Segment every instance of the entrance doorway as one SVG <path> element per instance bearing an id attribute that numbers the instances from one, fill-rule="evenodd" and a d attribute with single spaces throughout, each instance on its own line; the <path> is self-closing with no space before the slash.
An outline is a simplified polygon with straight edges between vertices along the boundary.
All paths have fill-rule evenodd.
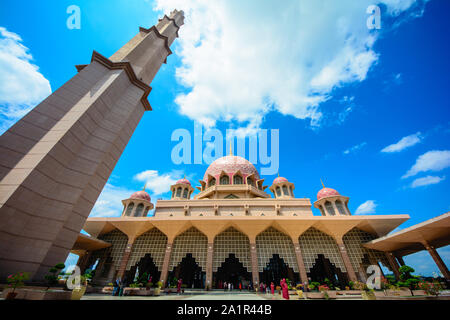
<path id="1" fill-rule="evenodd" d="M 177 266 L 169 274 L 168 282 L 170 286 L 176 286 L 177 281 L 182 278 L 182 283 L 188 288 L 205 288 L 205 283 L 206 273 L 202 271 L 202 269 L 197 263 L 193 257 L 191 253 L 188 253 Z"/>
<path id="2" fill-rule="evenodd" d="M 130 284 L 137 276 L 138 280 L 144 282 L 146 277 L 147 281 L 151 278 L 151 282 L 155 284 L 160 278 L 161 273 L 158 269 L 153 260 L 151 254 L 147 254 L 125 274 L 125 278 Z M 138 272 L 138 274 L 135 273 Z"/>
<path id="3" fill-rule="evenodd" d="M 323 254 L 319 254 L 317 259 L 315 261 L 313 268 L 312 267 L 309 274 L 308 272 L 308 277 L 310 277 L 312 282 L 318 282 L 322 284 L 326 282 L 325 279 L 327 279 L 335 286 L 342 288 L 346 286 L 348 282 L 347 275 L 340 270 L 340 268 L 335 267 Z"/>
<path id="4" fill-rule="evenodd" d="M 270 284 L 272 281 L 277 286 L 283 278 L 288 279 L 295 285 L 299 280 L 299 274 L 295 272 L 292 268 L 290 268 L 278 254 L 274 254 L 264 269 L 262 273 L 260 271 L 260 281 L 266 284 Z"/>
<path id="5" fill-rule="evenodd" d="M 215 287 L 219 289 L 223 289 L 223 283 L 225 282 L 233 284 L 234 289 L 238 289 L 241 282 L 242 288 L 247 287 L 251 279 L 251 275 L 235 255 L 236 254 L 231 253 L 225 260 L 218 269 L 213 275 L 213 282 L 215 283 Z"/>

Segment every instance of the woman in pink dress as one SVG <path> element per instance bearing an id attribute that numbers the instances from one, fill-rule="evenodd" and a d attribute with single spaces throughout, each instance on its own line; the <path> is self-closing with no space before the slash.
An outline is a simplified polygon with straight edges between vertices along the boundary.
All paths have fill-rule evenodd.
<path id="1" fill-rule="evenodd" d="M 179 279 L 177 285 L 177 294 L 180 294 L 181 293 L 182 279 Z"/>
<path id="2" fill-rule="evenodd" d="M 284 278 L 281 282 L 282 294 L 283 298 L 289 300 L 289 297 L 288 286 L 285 279 Z"/>
<path id="3" fill-rule="evenodd" d="M 271 294 L 274 295 L 274 292 L 275 286 L 273 282 L 272 281 L 270 286 L 271 290 Z"/>

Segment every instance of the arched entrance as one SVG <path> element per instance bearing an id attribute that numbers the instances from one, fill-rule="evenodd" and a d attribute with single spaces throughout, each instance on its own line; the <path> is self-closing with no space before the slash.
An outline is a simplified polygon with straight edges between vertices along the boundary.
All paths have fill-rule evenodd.
<path id="1" fill-rule="evenodd" d="M 214 280 L 216 284 L 216 288 L 222 289 L 224 282 L 228 283 L 232 283 L 235 289 L 239 288 L 239 284 L 241 284 L 243 288 L 247 287 L 251 279 L 251 275 L 235 255 L 236 254 L 230 254 L 214 274 Z"/>
<path id="2" fill-rule="evenodd" d="M 367 276 L 367 267 L 370 265 L 379 265 L 381 263 L 388 269 L 392 271 L 390 264 L 385 254 L 382 252 L 371 249 L 365 248 L 363 244 L 377 238 L 373 235 L 357 228 L 353 228 L 343 236 L 343 241 L 348 253 L 349 258 L 354 269 L 360 281 L 366 282 Z"/>
<path id="3" fill-rule="evenodd" d="M 170 260 L 168 277 L 167 284 L 171 287 L 176 287 L 177 282 L 181 277 L 184 285 L 190 288 L 205 288 L 206 274 L 206 261 L 208 241 L 206 236 L 194 227 L 192 227 L 176 237 L 174 241 Z"/>
<path id="4" fill-rule="evenodd" d="M 188 288 L 204 288 L 205 274 L 202 269 L 198 264 L 192 254 L 188 253 L 177 266 L 173 270 L 169 275 L 169 282 L 171 286 L 176 286 L 177 279 L 182 279 L 182 283 Z"/>
<path id="5" fill-rule="evenodd" d="M 288 266 L 284 261 L 278 254 L 273 254 L 272 258 L 270 258 L 269 263 L 264 267 L 263 272 L 260 272 L 260 281 L 266 284 L 270 284 L 272 281 L 275 285 L 279 285 L 281 280 L 285 278 L 291 280 L 294 284 L 299 281 L 299 277 L 298 273 L 295 273 L 293 269 Z"/>
<path id="6" fill-rule="evenodd" d="M 124 251 L 128 242 L 128 238 L 125 234 L 118 230 L 114 230 L 98 237 L 101 240 L 113 244 L 113 246 L 99 250 L 93 252 L 90 257 L 87 263 L 88 269 L 92 269 L 94 276 L 92 282 L 97 285 L 106 285 L 110 282 L 113 282 L 123 256 Z"/>
<path id="7" fill-rule="evenodd" d="M 342 273 L 340 269 L 335 267 L 323 254 L 319 254 L 317 259 L 315 261 L 314 265 L 310 270 L 308 276 L 312 282 L 318 282 L 322 284 L 326 284 L 328 279 L 334 286 L 339 286 L 337 287 L 344 288 L 347 284 L 347 276 L 343 273 Z"/>
<path id="8" fill-rule="evenodd" d="M 214 242 L 213 269 L 213 287 L 215 288 L 222 289 L 224 282 L 231 282 L 235 288 L 238 288 L 240 282 L 244 289 L 248 286 L 251 280 L 251 272 L 250 243 L 247 236 L 233 227 L 229 227 L 215 237 Z"/>
<path id="9" fill-rule="evenodd" d="M 131 283 L 135 278 L 137 270 L 139 272 L 138 276 L 140 277 L 145 273 L 152 278 L 152 282 L 155 283 L 160 279 L 160 275 L 165 254 L 165 251 L 167 243 L 167 236 L 158 229 L 157 228 L 153 228 L 144 233 L 136 239 L 133 245 L 132 250 L 127 266 L 125 275 L 127 280 Z"/>
<path id="10" fill-rule="evenodd" d="M 274 228 L 270 227 L 256 237 L 256 246 L 258 258 L 258 266 L 260 281 L 261 282 L 268 284 L 273 281 L 275 285 L 279 285 L 281 279 L 285 278 L 290 280 L 293 285 L 300 281 L 298 265 L 297 264 L 294 246 L 289 236 L 286 235 Z"/>
<path id="11" fill-rule="evenodd" d="M 348 279 L 347 271 L 344 264 L 338 247 L 335 241 L 332 237 L 313 227 L 311 227 L 299 237 L 299 242 L 307 274 L 311 281 L 315 281 L 323 284 L 326 278 L 335 284 L 338 284 L 342 287 L 347 285 Z"/>
<path id="12" fill-rule="evenodd" d="M 125 278 L 130 282 L 134 280 L 137 277 L 139 281 L 144 284 L 150 281 L 154 284 L 159 280 L 161 272 L 158 269 L 151 255 L 152 254 L 146 254 L 137 264 L 130 268 L 130 270 L 125 273 Z"/>

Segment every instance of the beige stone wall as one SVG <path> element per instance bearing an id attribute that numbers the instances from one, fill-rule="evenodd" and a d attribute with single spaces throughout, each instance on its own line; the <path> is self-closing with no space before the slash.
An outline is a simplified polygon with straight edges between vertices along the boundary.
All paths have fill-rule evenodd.
<path id="1" fill-rule="evenodd" d="M 257 216 L 261 216 L 263 213 L 264 215 L 265 216 L 276 216 L 276 212 L 274 207 L 262 206 L 257 206 L 253 207 L 253 206 L 249 208 L 250 215 Z"/>
<path id="2" fill-rule="evenodd" d="M 307 215 L 311 215 L 312 213 L 311 209 L 309 208 L 301 207 L 297 207 L 291 206 L 293 207 L 281 207 L 280 210 L 280 214 L 286 216 L 292 216 L 296 215 L 298 216 Z"/>
<path id="3" fill-rule="evenodd" d="M 212 207 L 193 207 L 189 209 L 189 211 L 191 216 L 201 216 L 199 215 L 206 216 L 213 216 L 215 215 L 214 210 Z"/>
<path id="4" fill-rule="evenodd" d="M 220 216 L 245 216 L 245 211 L 244 207 L 220 207 L 218 211 Z"/>

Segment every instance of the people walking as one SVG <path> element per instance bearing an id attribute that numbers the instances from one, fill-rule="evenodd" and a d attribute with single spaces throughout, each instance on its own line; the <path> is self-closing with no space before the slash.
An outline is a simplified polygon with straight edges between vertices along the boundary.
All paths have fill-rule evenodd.
<path id="1" fill-rule="evenodd" d="M 275 286 L 273 282 L 272 281 L 270 286 L 271 290 L 271 294 L 274 295 L 274 292 Z"/>
<path id="2" fill-rule="evenodd" d="M 228 285 L 226 281 L 225 281 L 223 286 L 224 290 L 225 293 L 228 289 Z"/>

